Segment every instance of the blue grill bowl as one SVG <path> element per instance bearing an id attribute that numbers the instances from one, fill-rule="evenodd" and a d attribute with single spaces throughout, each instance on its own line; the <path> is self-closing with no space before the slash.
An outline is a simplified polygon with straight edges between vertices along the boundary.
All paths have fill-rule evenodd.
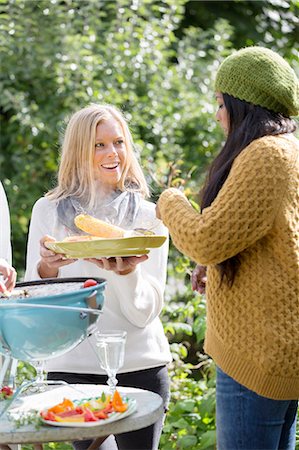
<path id="1" fill-rule="evenodd" d="M 106 280 L 94 278 L 98 284 L 92 287 L 63 292 L 63 285 L 60 294 L 47 296 L 47 285 L 55 283 L 60 284 L 72 282 L 79 282 L 83 284 L 87 278 L 62 278 L 60 279 L 46 279 L 24 283 L 17 283 L 17 288 L 23 288 L 40 285 L 44 285 L 45 296 L 40 297 L 8 299 L 0 301 L 0 353 L 25 361 L 49 360 L 65 353 L 76 346 L 91 333 L 95 326 L 99 313 L 103 306 L 104 300 L 104 291 L 106 284 Z M 75 312 L 72 308 L 78 308 Z"/>

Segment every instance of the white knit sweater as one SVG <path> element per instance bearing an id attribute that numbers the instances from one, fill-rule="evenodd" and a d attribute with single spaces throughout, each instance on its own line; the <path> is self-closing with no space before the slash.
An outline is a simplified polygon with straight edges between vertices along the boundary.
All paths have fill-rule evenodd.
<path id="1" fill-rule="evenodd" d="M 168 239 L 161 248 L 151 250 L 147 261 L 138 265 L 134 272 L 123 276 L 98 268 L 95 264 L 82 260 L 61 268 L 58 277 L 98 277 L 105 278 L 107 282 L 103 312 L 99 320 L 98 328 L 103 331 L 110 329 L 119 329 L 127 331 L 127 339 L 125 351 L 125 362 L 120 372 L 128 372 L 155 367 L 169 363 L 171 359 L 169 345 L 165 336 L 159 315 L 163 306 L 163 298 L 166 280 L 168 248 Z M 36 268 L 39 261 L 39 239 L 47 234 L 59 240 L 66 238 L 66 231 L 58 222 L 55 202 L 50 201 L 46 198 L 40 198 L 33 207 L 27 250 L 27 263 L 25 280 L 34 280 L 40 278 Z M 47 371 L 54 371 L 99 374 L 105 373 L 100 369 L 98 360 L 92 344 L 93 336 L 84 341 L 72 351 L 47 363 Z M 134 228 L 142 227 L 142 214 L 152 214 L 152 220 L 155 221 L 155 204 L 142 200 Z M 167 235 L 167 230 L 160 221 L 155 231 L 158 235 Z"/>

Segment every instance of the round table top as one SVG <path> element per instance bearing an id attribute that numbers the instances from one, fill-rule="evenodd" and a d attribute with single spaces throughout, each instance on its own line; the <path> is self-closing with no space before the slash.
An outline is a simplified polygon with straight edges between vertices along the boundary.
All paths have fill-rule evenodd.
<path id="1" fill-rule="evenodd" d="M 13 421 L 5 414 L 1 417 L 0 424 L 0 444 L 11 444 L 40 443 L 79 440 L 89 438 L 103 437 L 112 434 L 117 434 L 144 428 L 156 422 L 163 413 L 163 405 L 162 399 L 159 395 L 149 391 L 133 388 L 127 388 L 118 386 L 118 391 L 122 394 L 137 400 L 137 410 L 127 417 L 106 424 L 102 421 L 99 425 L 88 427 L 60 427 L 47 425 L 45 424 L 38 429 L 32 424 L 22 426 L 18 429 Z M 73 400 L 88 397 L 98 397 L 104 392 L 108 393 L 108 386 L 99 385 L 77 384 L 72 385 L 59 387 L 55 386 L 42 393 L 25 396 L 21 398 L 21 403 L 17 399 L 18 404 L 10 409 L 11 414 L 28 411 L 34 409 L 41 410 L 63 401 L 64 396 Z M 79 389 L 81 392 L 74 390 Z"/>

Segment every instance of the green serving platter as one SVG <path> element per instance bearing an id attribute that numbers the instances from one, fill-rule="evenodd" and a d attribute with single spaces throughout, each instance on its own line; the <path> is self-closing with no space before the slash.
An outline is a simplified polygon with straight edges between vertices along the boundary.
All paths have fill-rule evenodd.
<path id="1" fill-rule="evenodd" d="M 165 241 L 167 237 L 160 235 L 149 235 L 145 236 L 139 236 L 115 238 L 102 238 L 83 241 L 67 241 L 45 242 L 45 246 L 56 253 L 64 254 L 68 258 L 88 258 L 111 257 L 122 256 L 120 257 L 148 254 L 151 248 L 159 248 Z"/>

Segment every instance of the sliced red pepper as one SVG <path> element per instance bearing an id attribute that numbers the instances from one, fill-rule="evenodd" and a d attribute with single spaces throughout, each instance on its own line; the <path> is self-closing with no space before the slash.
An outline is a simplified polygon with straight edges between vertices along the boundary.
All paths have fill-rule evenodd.
<path id="1" fill-rule="evenodd" d="M 41 411 L 40 416 L 41 414 L 41 416 L 44 420 L 55 421 L 56 421 L 56 418 L 54 413 L 47 411 Z"/>
<path id="2" fill-rule="evenodd" d="M 75 408 L 74 410 L 70 410 L 68 411 L 62 412 L 56 415 L 59 415 L 59 417 L 69 417 L 82 414 L 83 416 L 83 411 L 77 411 Z"/>
<path id="3" fill-rule="evenodd" d="M 108 418 L 108 414 L 107 414 L 102 410 L 100 411 L 94 411 L 93 413 L 95 417 L 99 420 L 103 420 Z"/>
<path id="4" fill-rule="evenodd" d="M 80 407 L 82 406 L 77 406 L 75 409 L 77 413 L 83 413 L 84 412 L 84 408 Z"/>
<path id="5" fill-rule="evenodd" d="M 92 411 L 87 408 L 85 408 L 84 414 L 84 418 L 85 422 L 90 422 L 97 421 L 97 419 Z"/>
<path id="6" fill-rule="evenodd" d="M 107 414 L 113 412 L 113 408 L 112 403 L 111 401 L 106 407 L 101 410 L 102 411 Z"/>

